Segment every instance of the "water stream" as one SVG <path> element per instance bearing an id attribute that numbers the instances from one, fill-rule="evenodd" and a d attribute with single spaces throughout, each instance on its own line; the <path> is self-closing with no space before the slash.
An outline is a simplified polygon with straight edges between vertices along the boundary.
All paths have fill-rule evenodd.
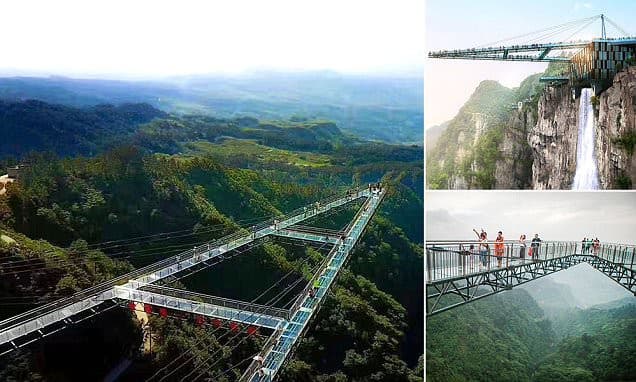
<path id="1" fill-rule="evenodd" d="M 595 154 L 594 115 L 591 101 L 592 93 L 592 89 L 588 88 L 584 88 L 581 92 L 579 109 L 577 153 L 576 168 L 574 180 L 572 187 L 573 190 L 595 190 L 599 188 L 598 172 Z"/>

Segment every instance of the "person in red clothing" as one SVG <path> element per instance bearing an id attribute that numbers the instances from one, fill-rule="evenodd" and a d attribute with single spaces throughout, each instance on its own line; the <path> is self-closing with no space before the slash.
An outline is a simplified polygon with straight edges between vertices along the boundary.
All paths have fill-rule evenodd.
<path id="1" fill-rule="evenodd" d="M 497 261 L 498 267 L 502 267 L 502 260 L 504 253 L 504 238 L 502 232 L 503 231 L 499 231 L 494 245 L 495 251 L 495 256 L 497 257 Z"/>

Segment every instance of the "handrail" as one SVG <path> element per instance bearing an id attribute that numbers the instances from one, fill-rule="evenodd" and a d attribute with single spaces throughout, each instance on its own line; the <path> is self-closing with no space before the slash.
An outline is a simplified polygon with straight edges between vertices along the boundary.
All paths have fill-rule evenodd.
<path id="1" fill-rule="evenodd" d="M 31 320 L 36 319 L 49 313 L 82 301 L 91 297 L 97 297 L 101 294 L 106 292 L 118 285 L 124 284 L 130 280 L 148 275 L 165 268 L 191 259 L 198 254 L 200 254 L 214 247 L 221 247 L 234 241 L 243 238 L 248 238 L 251 233 L 248 229 L 241 228 L 238 231 L 172 256 L 165 259 L 104 282 L 85 289 L 70 296 L 62 298 L 20 314 L 8 318 L 4 320 L 0 321 L 0 331 L 4 331 L 12 328 L 27 320 Z M 316 202 L 320 208 L 316 213 L 333 202 L 343 198 L 343 194 L 335 194 Z M 279 219 L 284 220 L 291 219 L 305 213 L 304 208 L 299 208 L 283 216 Z M 268 220 L 258 225 L 264 228 L 270 226 L 272 220 Z M 363 196 L 360 192 L 360 186 L 352 190 L 356 192 L 357 198 Z"/>
<path id="2" fill-rule="evenodd" d="M 487 241 L 488 247 L 477 241 L 428 241 L 426 245 L 426 259 L 427 283 L 445 279 L 464 276 L 468 274 L 521 265 L 531 262 L 551 260 L 568 257 L 574 255 L 595 257 L 605 260 L 629 270 L 636 271 L 636 246 L 623 244 L 600 244 L 596 245 L 574 241 L 545 241 L 533 246 L 531 242 L 522 243 L 511 241 L 498 242 Z"/>
<path id="3" fill-rule="evenodd" d="M 283 318 L 289 321 L 290 317 L 289 310 L 271 306 L 237 300 L 199 293 L 181 289 L 167 287 L 158 285 L 133 281 L 131 283 L 134 288 L 144 291 L 161 294 L 161 295 L 186 299 L 239 310 L 251 312 L 257 310 L 261 313 L 271 316 Z"/>

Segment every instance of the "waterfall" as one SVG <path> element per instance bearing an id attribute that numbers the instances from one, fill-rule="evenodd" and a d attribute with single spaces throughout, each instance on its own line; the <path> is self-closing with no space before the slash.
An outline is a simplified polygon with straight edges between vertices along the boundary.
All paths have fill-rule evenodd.
<path id="1" fill-rule="evenodd" d="M 578 135 L 576 169 L 572 189 L 577 190 L 593 190 L 599 188 L 598 172 L 595 154 L 594 114 L 591 99 L 592 89 L 586 88 L 581 91 L 579 110 L 578 129 Z"/>

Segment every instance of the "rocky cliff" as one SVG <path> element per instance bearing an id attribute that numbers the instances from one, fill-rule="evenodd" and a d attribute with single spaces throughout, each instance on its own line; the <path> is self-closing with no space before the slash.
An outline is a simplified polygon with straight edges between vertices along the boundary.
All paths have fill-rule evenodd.
<path id="1" fill-rule="evenodd" d="M 578 120 L 580 96 L 573 98 L 573 88 L 567 85 L 546 87 L 539 81 L 540 75 L 554 75 L 557 67 L 549 67 L 546 72 L 528 77 L 518 89 L 507 89 L 492 81 L 483 81 L 468 101 L 440 136 L 435 146 L 427 151 L 427 184 L 429 188 L 468 189 L 472 188 L 523 189 L 570 189 L 574 180 L 578 139 Z M 596 155 L 601 188 L 632 188 L 636 183 L 636 67 L 631 67 L 617 74 L 611 87 L 592 99 L 595 109 L 595 123 Z M 512 103 L 523 102 L 522 110 L 511 110 Z"/>
<path id="2" fill-rule="evenodd" d="M 576 169 L 576 153 L 578 133 L 578 99 L 573 99 L 570 86 L 546 87 L 538 102 L 538 116 L 536 124 L 530 129 L 527 140 L 531 148 L 533 161 L 532 168 L 532 189 L 570 189 Z"/>
<path id="3" fill-rule="evenodd" d="M 496 147 L 499 143 L 502 127 L 508 116 L 510 106 L 513 102 L 513 91 L 494 81 L 483 81 L 478 87 L 458 113 L 447 125 L 434 146 L 427 150 L 427 187 L 434 189 L 451 189 L 492 188 L 494 184 L 494 162 L 496 158 Z"/>
<path id="4" fill-rule="evenodd" d="M 500 189 L 526 189 L 531 188 L 532 180 L 532 151 L 530 147 L 527 143 L 528 130 L 535 125 L 534 111 L 530 108 L 526 107 L 521 110 L 517 110 L 512 112 L 504 130 L 503 139 L 499 147 L 500 157 L 496 163 L 495 176 L 495 188 Z"/>
<path id="5" fill-rule="evenodd" d="M 596 136 L 596 149 L 600 181 L 603 188 L 630 188 L 636 185 L 636 155 L 634 155 L 634 146 L 636 142 L 636 67 L 631 67 L 615 75 L 612 86 L 600 95 L 598 99 L 598 116 L 595 130 Z"/>

